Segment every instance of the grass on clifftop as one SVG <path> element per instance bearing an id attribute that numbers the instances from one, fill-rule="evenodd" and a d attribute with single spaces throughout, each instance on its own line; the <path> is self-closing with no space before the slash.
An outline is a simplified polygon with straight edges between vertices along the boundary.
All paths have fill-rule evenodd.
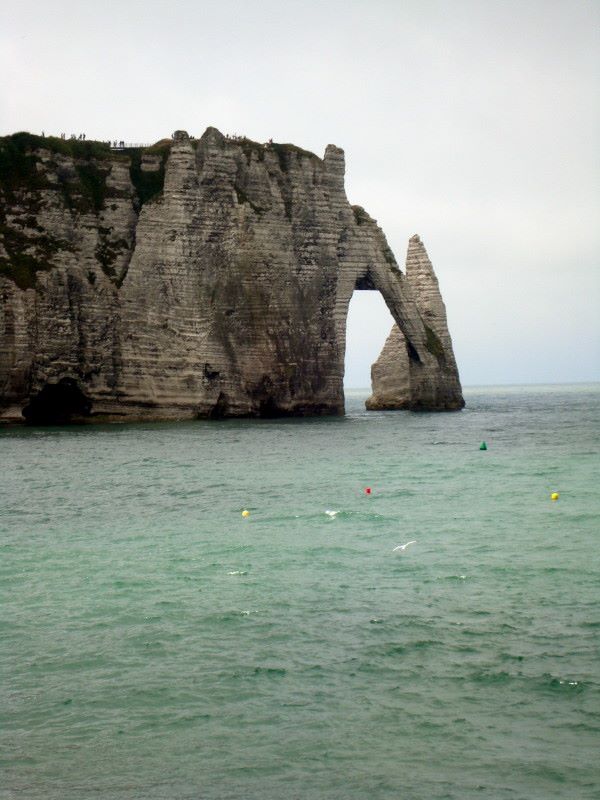
<path id="1" fill-rule="evenodd" d="M 246 157 L 247 163 L 250 164 L 253 153 L 256 153 L 258 161 L 264 161 L 265 154 L 270 151 L 276 153 L 279 161 L 280 167 L 283 172 L 289 171 L 291 155 L 321 160 L 317 155 L 290 143 L 280 143 L 270 142 L 265 144 L 254 141 L 245 137 L 226 141 L 240 146 Z"/>
<path id="2" fill-rule="evenodd" d="M 26 132 L 19 132 L 8 136 L 0 137 L 0 178 L 4 177 L 5 169 L 13 165 L 18 165 L 23 157 L 38 149 L 45 149 L 53 153 L 57 153 L 77 159 L 111 159 L 112 154 L 108 143 L 89 140 L 64 139 L 50 136 L 44 137 Z"/>
<path id="3" fill-rule="evenodd" d="M 38 171 L 36 151 L 44 150 L 73 159 L 78 178 L 76 183 L 66 178 L 59 181 L 68 207 L 83 212 L 101 210 L 110 192 L 106 186 L 106 179 L 111 161 L 130 160 L 130 176 L 142 205 L 161 191 L 164 184 L 165 165 L 171 146 L 171 140 L 163 140 L 150 147 L 113 151 L 108 143 L 89 140 L 63 139 L 56 137 L 44 137 L 25 132 L 21 132 L 0 138 L 0 184 L 8 201 L 14 199 L 14 192 L 21 190 L 33 191 L 50 187 L 43 175 Z M 141 166 L 143 154 L 155 154 L 161 156 L 161 165 L 157 171 L 142 171 Z M 75 197 L 80 192 L 81 198 Z"/>
<path id="4" fill-rule="evenodd" d="M 267 148 L 274 151 L 278 157 L 281 169 L 284 172 L 288 172 L 292 155 L 321 160 L 316 154 L 289 143 L 270 143 Z"/>
<path id="5" fill-rule="evenodd" d="M 0 241 L 6 254 L 0 257 L 0 274 L 11 279 L 21 290 L 36 286 L 36 272 L 52 270 L 56 253 L 73 249 L 69 242 L 54 237 L 39 224 L 37 216 L 43 206 L 45 193 L 51 192 L 74 217 L 86 214 L 98 215 L 112 198 L 132 198 L 128 188 L 115 189 L 106 180 L 114 163 L 129 164 L 131 179 L 141 206 L 163 190 L 165 166 L 171 144 L 171 140 L 164 140 L 151 147 L 112 152 L 109 143 L 39 136 L 25 132 L 0 137 Z M 104 272 L 114 283 L 119 283 L 113 263 L 130 246 L 123 240 L 112 242 L 104 236 L 96 256 Z M 158 170 L 141 170 L 143 154 L 156 154 L 160 160 Z"/>
<path id="6" fill-rule="evenodd" d="M 57 189 L 62 192 L 66 207 L 83 212 L 98 211 L 102 208 L 107 194 L 106 179 L 110 166 L 108 162 L 113 156 L 107 143 L 99 142 L 61 139 L 56 137 L 43 137 L 28 133 L 17 133 L 0 139 L 0 185 L 4 199 L 8 204 L 35 205 L 37 201 L 31 196 L 41 189 Z M 59 154 L 73 159 L 77 179 L 57 168 L 58 186 L 50 184 L 43 171 L 38 170 L 39 159 L 38 151 L 43 149 L 53 154 Z M 48 169 L 54 168 L 49 164 Z"/>

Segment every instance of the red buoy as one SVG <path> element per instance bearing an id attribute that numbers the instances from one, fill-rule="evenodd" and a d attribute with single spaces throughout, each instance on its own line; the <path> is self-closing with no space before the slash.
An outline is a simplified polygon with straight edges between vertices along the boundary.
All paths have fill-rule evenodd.
<path id="1" fill-rule="evenodd" d="M 371 487 L 366 487 L 365 490 L 365 494 L 370 495 L 372 490 L 371 491 Z"/>

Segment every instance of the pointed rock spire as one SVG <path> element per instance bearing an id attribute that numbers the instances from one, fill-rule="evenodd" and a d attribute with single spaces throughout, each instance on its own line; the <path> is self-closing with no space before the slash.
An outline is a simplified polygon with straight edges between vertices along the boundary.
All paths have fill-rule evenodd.
<path id="1" fill-rule="evenodd" d="M 418 235 L 413 235 L 409 241 L 406 262 L 406 278 L 425 328 L 427 348 L 438 360 L 447 375 L 447 386 L 440 386 L 437 407 L 441 409 L 458 409 L 464 406 L 452 344 L 447 324 L 446 309 L 440 293 L 438 281 L 425 247 Z M 421 408 L 422 401 L 410 379 L 410 365 L 406 339 L 395 323 L 377 360 L 371 367 L 372 393 L 365 405 L 369 409 Z"/>
<path id="2" fill-rule="evenodd" d="M 418 300 L 418 306 L 424 322 L 430 327 L 441 340 L 445 349 L 453 349 L 447 325 L 446 309 L 441 295 L 437 278 L 425 247 L 419 236 L 415 234 L 409 241 L 406 262 L 406 276 L 414 295 Z"/>

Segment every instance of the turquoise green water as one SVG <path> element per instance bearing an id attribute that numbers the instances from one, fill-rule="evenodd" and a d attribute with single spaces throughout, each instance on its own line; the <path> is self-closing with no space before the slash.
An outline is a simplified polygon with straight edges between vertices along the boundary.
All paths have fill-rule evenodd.
<path id="1" fill-rule="evenodd" d="M 548 799 L 598 798 L 600 778 L 597 762 L 600 727 L 600 443 L 600 386 L 470 390 L 467 410 L 456 414 L 365 413 L 359 393 L 349 397 L 347 418 L 0 430 L 1 674 L 1 799 L 261 798 Z M 417 542 L 399 554 L 393 547 L 413 539 Z"/>

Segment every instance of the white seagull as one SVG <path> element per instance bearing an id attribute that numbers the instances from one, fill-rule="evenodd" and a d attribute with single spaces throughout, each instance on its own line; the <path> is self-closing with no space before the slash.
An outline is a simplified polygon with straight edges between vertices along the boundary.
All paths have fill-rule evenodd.
<path id="1" fill-rule="evenodd" d="M 410 545 L 416 543 L 416 540 L 411 540 L 413 541 L 410 541 L 405 544 L 396 546 L 393 550 L 392 552 L 399 551 L 403 551 Z"/>

